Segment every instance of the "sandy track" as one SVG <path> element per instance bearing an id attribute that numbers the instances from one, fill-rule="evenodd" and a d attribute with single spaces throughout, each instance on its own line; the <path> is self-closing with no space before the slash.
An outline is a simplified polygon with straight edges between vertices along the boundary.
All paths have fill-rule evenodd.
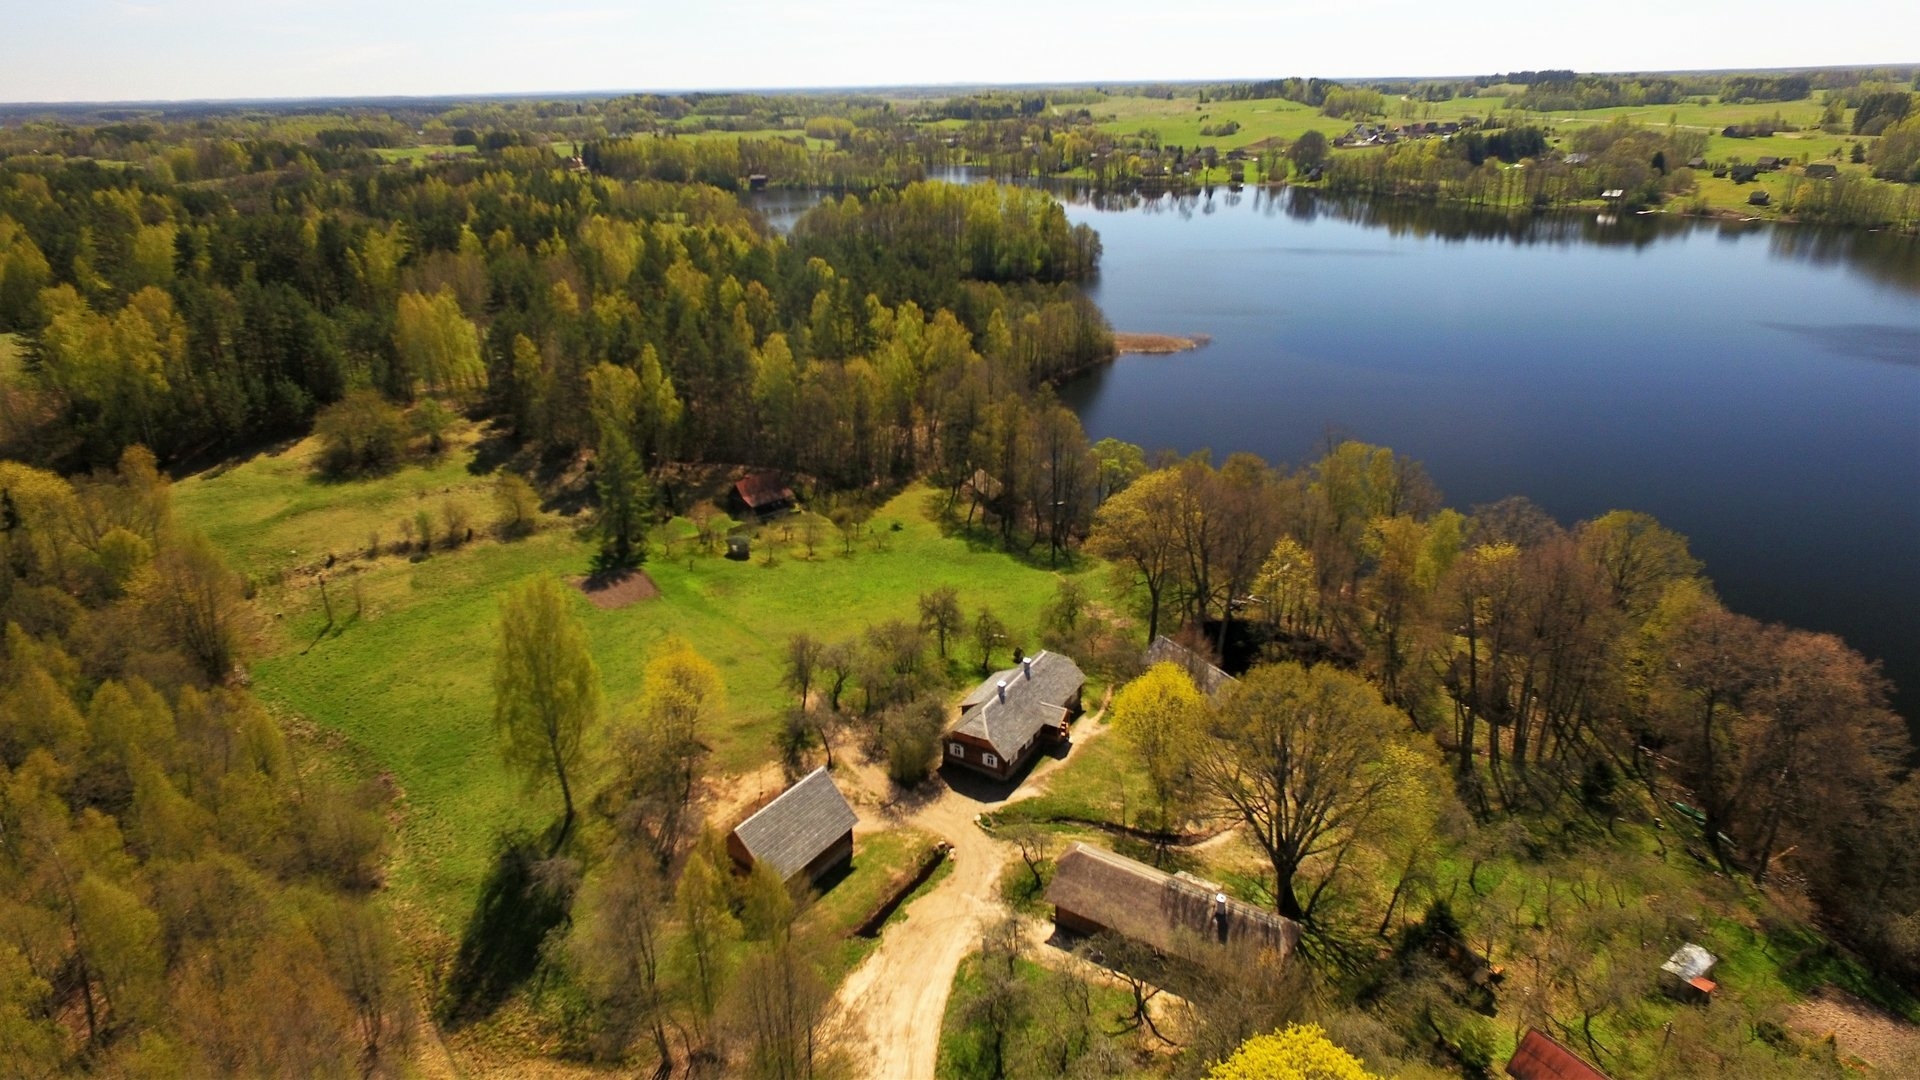
<path id="1" fill-rule="evenodd" d="M 1014 793 L 1005 796 L 967 784 L 965 792 L 943 783 L 936 794 L 920 804 L 893 807 L 888 813 L 896 822 L 936 834 L 952 845 L 954 873 L 904 908 L 905 918 L 888 927 L 878 948 L 844 981 L 837 999 L 847 1030 L 849 1044 L 863 1063 L 863 1074 L 876 1080 L 920 1080 L 933 1077 L 941 1026 L 954 975 L 962 959 L 977 947 L 982 926 L 1005 910 L 995 890 L 1002 870 L 1015 855 L 1014 848 L 984 833 L 974 822 L 978 814 L 1040 793 L 1048 777 L 1103 731 L 1098 712 L 1077 723 L 1074 741 L 1065 759 L 1043 759 Z"/>
<path id="2" fill-rule="evenodd" d="M 1879 1076 L 1911 1080 L 1920 1076 L 1920 1028 L 1882 1011 L 1856 997 L 1834 988 L 1828 988 L 1794 1007 L 1788 1018 L 1789 1025 L 1816 1039 L 1833 1036 L 1839 1049 L 1869 1062 Z"/>

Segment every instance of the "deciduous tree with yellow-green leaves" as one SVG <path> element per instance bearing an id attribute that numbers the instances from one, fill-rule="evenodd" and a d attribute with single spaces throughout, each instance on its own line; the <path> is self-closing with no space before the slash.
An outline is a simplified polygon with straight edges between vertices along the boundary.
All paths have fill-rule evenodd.
<path id="1" fill-rule="evenodd" d="M 1381 1080 L 1378 1076 L 1366 1070 L 1363 1062 L 1330 1040 L 1318 1025 L 1290 1025 L 1285 1028 L 1248 1039 L 1233 1055 L 1209 1069 L 1208 1080 Z"/>
<path id="2" fill-rule="evenodd" d="M 539 787 L 550 774 L 560 786 L 564 816 L 550 848 L 556 854 L 566 842 L 575 814 L 571 777 L 582 755 L 586 733 L 601 717 L 600 673 L 588 650 L 584 628 L 567 607 L 567 600 L 557 581 L 542 576 L 515 588 L 504 601 L 494 669 L 494 726 L 506 762 L 523 774 L 529 787 Z"/>

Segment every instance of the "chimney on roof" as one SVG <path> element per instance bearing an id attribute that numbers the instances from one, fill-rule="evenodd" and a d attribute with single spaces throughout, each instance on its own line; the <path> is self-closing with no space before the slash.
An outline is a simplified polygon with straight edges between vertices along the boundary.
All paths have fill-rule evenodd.
<path id="1" fill-rule="evenodd" d="M 1022 662 L 1023 670 L 1025 678 L 1031 679 L 1033 667 L 1033 662 L 1032 658 L 1025 658 Z"/>
<path id="2" fill-rule="evenodd" d="M 1007 683 L 1004 679 L 997 682 L 998 698 L 999 702 L 1004 704 L 1006 700 Z"/>

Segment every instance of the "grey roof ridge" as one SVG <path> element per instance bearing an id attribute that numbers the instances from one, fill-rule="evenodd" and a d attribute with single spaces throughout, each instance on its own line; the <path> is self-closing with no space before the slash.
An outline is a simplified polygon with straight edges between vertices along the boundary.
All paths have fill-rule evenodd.
<path id="1" fill-rule="evenodd" d="M 791 785 L 772 800 L 742 821 L 736 830 L 744 828 L 756 819 L 772 810 L 814 778 L 815 775 L 826 772 L 826 766 L 822 765 Z"/>

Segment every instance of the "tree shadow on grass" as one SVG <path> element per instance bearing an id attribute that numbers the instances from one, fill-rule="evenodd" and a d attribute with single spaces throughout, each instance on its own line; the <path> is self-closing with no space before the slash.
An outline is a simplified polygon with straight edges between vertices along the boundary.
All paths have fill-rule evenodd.
<path id="1" fill-rule="evenodd" d="M 481 885 L 475 906 L 464 931 L 452 970 L 443 987 L 437 1009 L 439 1021 L 453 1031 L 490 1016 L 516 988 L 534 974 L 539 965 L 542 945 L 550 931 L 569 919 L 573 890 L 563 881 L 556 881 L 546 851 L 548 846 L 525 832 L 501 836 L 492 868 Z"/>

